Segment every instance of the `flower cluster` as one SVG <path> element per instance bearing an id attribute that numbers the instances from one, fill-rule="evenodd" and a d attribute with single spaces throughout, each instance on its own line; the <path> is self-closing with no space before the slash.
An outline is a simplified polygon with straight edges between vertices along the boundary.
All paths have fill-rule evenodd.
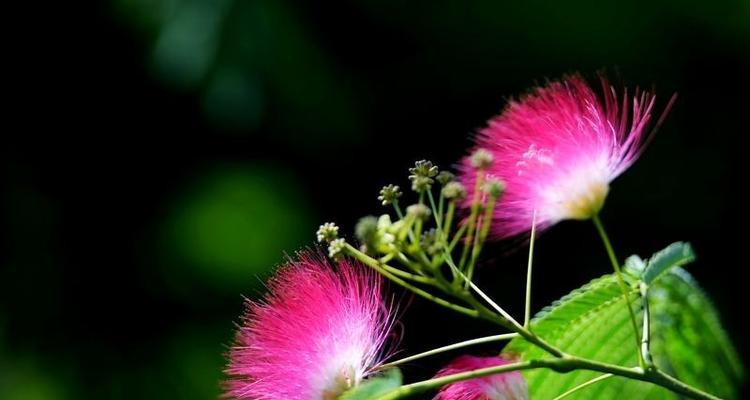
<path id="1" fill-rule="evenodd" d="M 479 131 L 474 151 L 462 161 L 460 179 L 469 188 L 475 187 L 478 175 L 475 171 L 479 168 L 503 180 L 508 185 L 501 205 L 495 209 L 493 234 L 499 238 L 513 236 L 529 230 L 535 213 L 538 227 L 545 228 L 565 219 L 587 219 L 599 212 L 609 191 L 609 184 L 637 160 L 649 140 L 648 129 L 656 97 L 646 92 L 637 92 L 632 100 L 625 96 L 619 102 L 613 88 L 603 79 L 603 101 L 577 74 L 536 89 L 519 101 L 512 101 L 503 113 L 489 121 L 487 126 Z"/>
<path id="2" fill-rule="evenodd" d="M 229 353 L 230 363 L 227 372 L 231 378 L 227 386 L 227 395 L 239 399 L 334 399 L 348 389 L 358 384 L 376 369 L 388 355 L 388 344 L 394 320 L 390 306 L 384 300 L 381 278 L 361 265 L 343 260 L 334 268 L 323 256 L 307 252 L 282 267 L 269 283 L 269 292 L 263 302 L 248 302 L 246 314 L 234 345 Z"/>
<path id="3" fill-rule="evenodd" d="M 527 330 L 529 293 L 527 284 L 527 316 L 523 325 L 495 304 L 472 282 L 479 254 L 489 239 L 516 236 L 536 227 L 545 228 L 563 220 L 594 218 L 603 206 L 611 182 L 637 160 L 649 140 L 648 127 L 654 107 L 654 95 L 643 92 L 618 100 L 613 89 L 603 80 L 604 91 L 601 99 L 577 74 L 538 88 L 518 101 L 512 101 L 503 113 L 492 119 L 477 135 L 475 146 L 461 162 L 458 177 L 427 160 L 419 160 L 407 172 L 415 201 L 402 209 L 403 192 L 393 183 L 382 188 L 377 199 L 393 212 L 361 218 L 354 230 L 357 246 L 350 245 L 333 222 L 322 224 L 316 233 L 317 241 L 328 246 L 328 256 L 335 264 L 316 253 L 304 252 L 281 268 L 269 284 L 269 292 L 262 302 L 248 302 L 247 311 L 229 355 L 227 396 L 239 399 L 335 399 L 358 386 L 381 368 L 385 368 L 394 319 L 390 305 L 384 299 L 380 275 L 426 299 L 457 312 L 498 323 L 554 355 L 564 355 Z M 439 389 L 436 400 L 472 400 L 529 399 L 527 385 L 519 371 L 503 372 L 516 365 L 506 356 L 478 357 L 464 355 L 455 359 L 437 373 L 435 382 L 445 382 L 442 378 L 462 376 Z M 468 379 L 461 374 L 470 371 L 485 371 Z"/>

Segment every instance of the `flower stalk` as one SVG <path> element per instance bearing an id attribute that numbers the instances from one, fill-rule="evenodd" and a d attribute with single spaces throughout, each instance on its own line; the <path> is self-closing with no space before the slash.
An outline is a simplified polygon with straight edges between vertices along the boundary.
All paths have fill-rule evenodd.
<path id="1" fill-rule="evenodd" d="M 634 333 L 637 357 L 640 367 L 645 368 L 645 363 L 641 351 L 640 334 L 637 321 L 632 307 L 628 290 L 623 277 L 620 266 L 608 236 L 600 219 L 598 214 L 593 214 L 592 220 L 601 238 L 616 275 L 618 283 L 623 294 L 626 304 Z"/>
<path id="2" fill-rule="evenodd" d="M 531 316 L 531 294 L 532 272 L 534 248 L 536 233 L 536 210 L 534 210 L 532 217 L 532 221 L 529 245 L 529 250 L 527 266 L 527 273 L 525 297 L 524 326 L 525 328 L 529 328 Z"/>
<path id="3" fill-rule="evenodd" d="M 379 369 L 385 369 L 410 362 L 423 358 L 462 348 L 475 345 L 512 339 L 519 335 L 516 333 L 506 333 L 508 334 L 493 335 L 464 341 L 441 347 L 420 353 L 381 365 Z"/>
<path id="4" fill-rule="evenodd" d="M 422 381 L 402 386 L 382 396 L 377 400 L 393 400 L 429 391 L 448 384 L 461 381 L 500 373 L 536 369 L 549 369 L 553 371 L 563 373 L 575 370 L 586 370 L 600 372 L 614 375 L 645 382 L 649 382 L 669 389 L 679 394 L 698 400 L 720 400 L 719 398 L 688 385 L 660 371 L 654 370 L 644 370 L 639 367 L 629 368 L 580 358 L 572 356 L 567 356 L 563 358 L 543 359 L 524 361 L 449 375 Z"/>

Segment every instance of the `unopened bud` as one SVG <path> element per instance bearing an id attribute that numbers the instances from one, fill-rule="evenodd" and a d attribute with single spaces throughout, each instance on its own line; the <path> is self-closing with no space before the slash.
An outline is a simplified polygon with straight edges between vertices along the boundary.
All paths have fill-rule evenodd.
<path id="1" fill-rule="evenodd" d="M 358 221 L 355 227 L 355 235 L 360 242 L 366 244 L 371 243 L 377 231 L 378 227 L 378 219 L 373 216 L 365 216 Z"/>
<path id="2" fill-rule="evenodd" d="M 343 238 L 339 238 L 334 240 L 330 242 L 328 249 L 329 257 L 333 259 L 339 259 L 343 256 L 343 252 L 345 248 L 346 244 L 345 240 Z"/>
<path id="3" fill-rule="evenodd" d="M 487 194 L 495 198 L 499 198 L 505 190 L 506 186 L 504 182 L 497 178 L 489 178 L 485 184 L 484 189 Z"/>
<path id="4" fill-rule="evenodd" d="M 429 178 L 435 177 L 438 173 L 438 167 L 433 165 L 432 161 L 423 160 L 415 162 L 415 167 L 409 169 L 411 176 L 421 176 Z"/>
<path id="5" fill-rule="evenodd" d="M 337 238 L 338 236 L 339 227 L 334 224 L 335 223 L 325 223 L 320 226 L 316 233 L 318 243 L 319 242 L 330 242 Z"/>
<path id="6" fill-rule="evenodd" d="M 415 163 L 415 167 L 409 169 L 410 174 L 409 178 L 412 182 L 412 189 L 417 192 L 422 192 L 428 190 L 434 182 L 434 178 L 438 173 L 438 167 L 433 165 L 432 162 L 425 160 L 420 160 Z"/>
<path id="7" fill-rule="evenodd" d="M 452 173 L 448 171 L 442 171 L 437 175 L 436 179 L 440 184 L 444 186 L 450 182 L 454 181 L 456 176 Z"/>
<path id="8" fill-rule="evenodd" d="M 489 168 L 492 164 L 494 157 L 487 149 L 480 148 L 473 153 L 470 158 L 471 165 L 476 169 L 480 169 L 481 170 Z"/>
<path id="9" fill-rule="evenodd" d="M 430 189 L 431 185 L 434 183 L 433 179 L 421 176 L 412 176 L 412 190 L 419 193 L 423 192 Z"/>
<path id="10" fill-rule="evenodd" d="M 442 193 L 445 198 L 451 200 L 460 200 L 465 198 L 467 194 L 465 187 L 460 182 L 454 181 L 455 182 L 450 182 L 442 189 Z"/>
<path id="11" fill-rule="evenodd" d="M 414 204 L 409 206 L 406 210 L 407 214 L 414 217 L 418 219 L 425 220 L 431 215 L 431 211 L 428 207 L 423 204 Z"/>
<path id="12" fill-rule="evenodd" d="M 390 184 L 383 187 L 380 191 L 380 196 L 378 196 L 378 200 L 380 200 L 384 206 L 390 204 L 394 203 L 402 194 L 400 190 L 399 186 Z"/>

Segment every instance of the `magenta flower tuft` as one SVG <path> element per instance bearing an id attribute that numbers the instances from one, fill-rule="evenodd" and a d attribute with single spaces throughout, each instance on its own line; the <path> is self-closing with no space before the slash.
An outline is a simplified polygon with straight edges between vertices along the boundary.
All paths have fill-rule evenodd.
<path id="1" fill-rule="evenodd" d="M 572 75 L 539 88 L 517 101 L 512 101 L 503 113 L 493 119 L 477 134 L 475 151 L 482 148 L 492 155 L 492 162 L 482 171 L 503 180 L 507 186 L 502 199 L 494 211 L 493 235 L 498 238 L 510 237 L 530 230 L 535 209 L 537 226 L 542 229 L 566 219 L 588 219 L 600 210 L 608 193 L 610 182 L 633 164 L 642 152 L 650 137 L 647 130 L 656 97 L 649 93 L 637 91 L 630 101 L 626 91 L 619 102 L 614 89 L 602 77 L 603 99 L 599 98 L 580 75 Z M 461 164 L 461 180 L 469 189 L 474 187 L 477 171 L 471 157 L 466 157 Z"/>
<path id="2" fill-rule="evenodd" d="M 355 386 L 388 356 L 387 344 L 393 323 L 391 308 L 384 300 L 379 276 L 362 266 L 343 259 L 334 269 L 324 256 L 303 252 L 297 260 L 293 260 L 279 270 L 269 283 L 269 292 L 262 303 L 248 301 L 246 314 L 237 334 L 236 343 L 229 353 L 227 396 L 239 399 L 286 399 L 290 400 L 333 399 L 349 388 Z"/>
<path id="3" fill-rule="evenodd" d="M 457 382 L 444 386 L 433 400 L 529 400 L 528 387 L 521 373 L 517 371 L 513 371 Z M 487 357 L 477 357 L 464 355 L 455 359 L 437 373 L 436 377 L 449 375 L 479 369 L 504 365 L 510 362 L 501 356 Z"/>

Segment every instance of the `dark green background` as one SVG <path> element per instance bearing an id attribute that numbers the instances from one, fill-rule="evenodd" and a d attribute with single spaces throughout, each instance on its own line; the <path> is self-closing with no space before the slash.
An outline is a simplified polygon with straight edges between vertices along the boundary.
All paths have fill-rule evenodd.
<path id="1" fill-rule="evenodd" d="M 603 217 L 621 258 L 633 252 L 646 256 L 675 240 L 692 241 L 700 260 L 690 268 L 714 299 L 735 342 L 747 360 L 746 259 L 747 200 L 745 196 L 750 79 L 750 5 L 748 1 L 525 2 L 479 1 L 120 0 L 52 5 L 34 1 L 5 12 L 7 35 L 2 156 L 2 244 L 0 271 L 0 398 L 6 400 L 111 399 L 201 399 L 217 397 L 226 349 L 242 307 L 242 294 L 253 298 L 262 292 L 262 279 L 288 253 L 312 244 L 318 223 L 334 219 L 349 233 L 360 215 L 382 212 L 375 198 L 381 185 L 392 182 L 407 186 L 406 169 L 420 157 L 448 167 L 463 155 L 471 134 L 511 98 L 548 79 L 579 70 L 590 78 L 603 69 L 618 82 L 655 89 L 661 104 L 675 91 L 681 95 L 661 132 L 641 160 L 614 184 Z M 566 221 L 542 236 L 538 243 L 534 299 L 536 309 L 610 269 L 591 224 Z M 416 299 L 404 313 L 404 351 L 411 352 L 490 332 L 491 327 L 448 314 Z M 480 282 L 515 314 L 521 313 L 525 250 L 507 242 L 491 248 L 481 266 Z M 431 375 L 447 357 L 405 369 L 409 380 Z"/>

